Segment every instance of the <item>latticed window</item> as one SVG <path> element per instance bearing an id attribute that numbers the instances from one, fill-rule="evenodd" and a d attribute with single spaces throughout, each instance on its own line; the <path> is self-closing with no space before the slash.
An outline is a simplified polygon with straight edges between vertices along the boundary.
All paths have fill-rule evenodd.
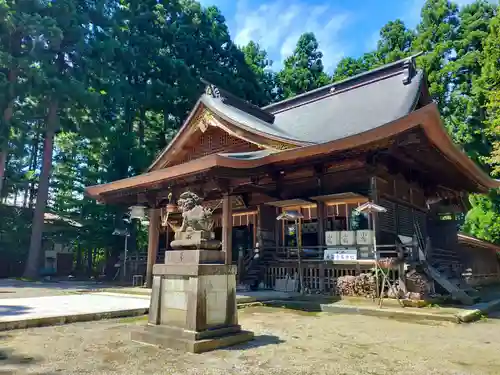
<path id="1" fill-rule="evenodd" d="M 213 146 L 212 140 L 212 136 L 210 133 L 208 136 L 207 134 L 206 145 L 208 150 L 211 150 Z"/>
<path id="2" fill-rule="evenodd" d="M 228 140 L 229 136 L 227 133 L 224 133 L 220 135 L 219 140 L 219 144 L 222 146 L 224 146 L 228 144 Z"/>

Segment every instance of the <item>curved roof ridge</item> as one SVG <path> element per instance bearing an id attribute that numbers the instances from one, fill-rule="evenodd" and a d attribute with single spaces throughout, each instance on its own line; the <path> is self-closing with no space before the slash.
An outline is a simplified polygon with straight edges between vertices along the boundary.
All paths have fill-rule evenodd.
<path id="1" fill-rule="evenodd" d="M 320 96 L 313 96 L 310 100 L 306 100 L 300 101 L 293 105 L 279 109 L 273 112 L 274 115 L 306 105 L 337 95 L 344 93 L 348 91 L 357 89 L 362 87 L 393 76 L 402 74 L 402 72 L 395 72 L 382 77 L 376 77 L 373 79 L 360 82 L 358 85 L 354 85 L 339 89 L 333 87 L 329 91 L 324 93 L 324 95 Z"/>
<path id="2" fill-rule="evenodd" d="M 283 109 L 298 103 L 298 102 L 316 100 L 326 96 L 334 90 L 342 89 L 343 90 L 349 87 L 356 86 L 356 83 L 360 84 L 365 81 L 374 80 L 377 76 L 379 79 L 391 75 L 391 73 L 408 71 L 410 81 L 415 74 L 415 58 L 421 55 L 423 53 L 419 53 L 379 67 L 342 80 L 318 88 L 272 104 L 262 107 L 263 110 L 269 111 L 272 113 L 285 110 Z"/>

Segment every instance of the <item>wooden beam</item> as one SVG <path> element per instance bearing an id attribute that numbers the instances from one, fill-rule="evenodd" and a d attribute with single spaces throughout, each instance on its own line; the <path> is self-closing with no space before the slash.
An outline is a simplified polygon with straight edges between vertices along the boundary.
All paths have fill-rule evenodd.
<path id="1" fill-rule="evenodd" d="M 137 196 L 137 203 L 147 204 L 149 208 L 156 208 L 157 202 L 157 194 L 158 193 L 149 191 L 147 192 L 139 193 Z"/>
<path id="2" fill-rule="evenodd" d="M 242 185 L 236 187 L 232 190 L 232 194 L 244 194 L 259 193 L 264 194 L 277 200 L 281 200 L 281 195 L 279 195 L 275 187 L 269 186 L 261 186 L 250 183 Z"/>
<path id="3" fill-rule="evenodd" d="M 232 211 L 231 196 L 227 193 L 223 195 L 222 214 L 222 250 L 225 254 L 225 265 L 232 265 Z"/>
<path id="4" fill-rule="evenodd" d="M 160 215 L 160 210 L 155 208 L 149 210 L 149 219 L 148 242 L 147 269 L 146 272 L 146 286 L 151 289 L 152 285 L 153 276 L 152 274 L 153 266 L 156 262 L 157 255 L 158 251 L 159 241 Z"/>

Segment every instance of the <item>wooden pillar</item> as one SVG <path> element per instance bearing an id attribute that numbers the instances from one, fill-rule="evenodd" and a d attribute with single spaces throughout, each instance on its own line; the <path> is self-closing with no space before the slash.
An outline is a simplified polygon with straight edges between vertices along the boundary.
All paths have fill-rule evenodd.
<path id="1" fill-rule="evenodd" d="M 225 253 L 225 265 L 232 265 L 232 210 L 231 197 L 228 193 L 223 196 L 222 213 L 222 249 Z"/>
<path id="2" fill-rule="evenodd" d="M 369 196 L 371 201 L 376 204 L 379 204 L 379 197 L 377 185 L 377 177 L 373 175 L 370 179 L 370 194 Z M 379 237 L 380 229 L 378 223 L 378 215 L 377 213 L 373 213 L 369 215 L 372 216 L 372 222 L 374 226 L 374 229 L 373 227 L 375 237 L 377 238 Z M 385 213 L 381 213 L 382 215 Z"/>
<path id="3" fill-rule="evenodd" d="M 326 206 L 324 202 L 318 200 L 317 205 L 317 211 L 318 233 L 318 245 L 322 247 L 323 246 L 325 245 L 325 237 L 326 219 L 325 221 L 326 215 Z"/>
<path id="4" fill-rule="evenodd" d="M 160 209 L 149 209 L 149 218 L 148 241 L 147 270 L 146 271 L 146 287 L 150 288 L 152 287 L 153 273 L 152 275 L 153 266 L 156 262 L 157 255 L 158 251 L 159 241 L 160 214 Z"/>
<path id="5" fill-rule="evenodd" d="M 279 249 L 279 248 L 284 246 L 283 237 L 283 229 L 284 221 L 274 219 L 274 224 L 275 246 L 275 252 L 277 253 Z M 274 217 L 277 218 L 281 213 L 281 209 L 277 207 L 275 208 L 274 209 Z"/>
<path id="6" fill-rule="evenodd" d="M 319 253 L 320 259 L 324 259 L 325 242 L 326 214 L 326 206 L 324 202 L 318 200 L 317 205 L 317 211 L 318 233 L 318 245 L 320 246 Z M 321 292 L 325 292 L 325 271 L 324 264 L 320 262 L 319 267 L 319 288 Z"/>

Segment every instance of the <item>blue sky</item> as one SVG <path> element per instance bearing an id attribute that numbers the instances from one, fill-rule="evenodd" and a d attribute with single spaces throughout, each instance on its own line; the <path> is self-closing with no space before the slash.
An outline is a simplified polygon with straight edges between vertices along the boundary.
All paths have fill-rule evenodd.
<path id="1" fill-rule="evenodd" d="M 320 48 L 324 55 L 323 62 L 327 70 L 331 71 L 342 56 L 357 56 L 374 48 L 377 42 L 379 29 L 388 21 L 400 18 L 410 27 L 414 27 L 418 22 L 420 10 L 425 0 L 201 0 L 203 6 L 215 5 L 220 9 L 225 17 L 233 39 L 239 45 L 243 45 L 252 40 L 256 41 L 267 51 L 274 62 L 273 69 L 279 69 L 281 63 L 294 49 L 297 39 L 304 32 L 314 32 L 319 42 Z M 457 4 L 462 5 L 472 2 L 472 0 L 457 0 Z"/>

